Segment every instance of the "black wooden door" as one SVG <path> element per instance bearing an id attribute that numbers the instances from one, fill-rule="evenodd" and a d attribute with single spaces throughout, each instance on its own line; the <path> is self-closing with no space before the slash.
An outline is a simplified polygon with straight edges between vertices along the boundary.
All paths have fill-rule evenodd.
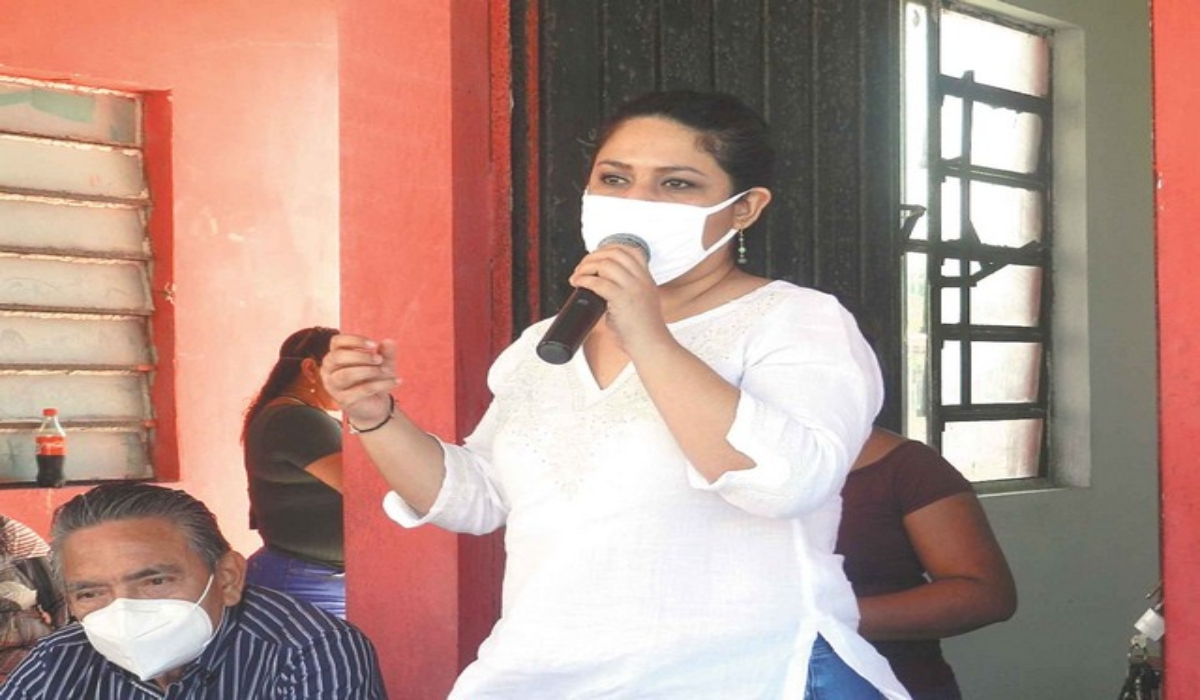
<path id="1" fill-rule="evenodd" d="M 856 316 L 874 342 L 884 368 L 889 398 L 880 422 L 898 428 L 900 379 L 899 260 L 896 182 L 898 145 L 898 0 L 513 0 L 514 60 L 514 225 L 516 330 L 555 311 L 570 291 L 565 280 L 584 252 L 579 233 L 579 208 L 595 127 L 622 100 L 648 90 L 686 88 L 730 91 L 758 109 L 772 126 L 778 152 L 774 198 L 764 219 L 746 234 L 750 271 L 834 293 Z"/>

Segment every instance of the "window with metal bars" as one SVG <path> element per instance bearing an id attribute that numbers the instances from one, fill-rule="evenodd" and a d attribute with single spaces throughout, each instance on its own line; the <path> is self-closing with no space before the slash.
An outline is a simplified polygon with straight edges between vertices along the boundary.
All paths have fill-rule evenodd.
<path id="1" fill-rule="evenodd" d="M 907 2 L 904 9 L 904 166 L 902 195 L 907 219 L 903 230 L 905 337 L 905 431 L 931 443 L 974 482 L 1045 477 L 1049 440 L 1052 246 L 1051 71 L 1053 32 L 1048 28 L 1017 21 L 958 2 L 929 0 Z"/>
<path id="2" fill-rule="evenodd" d="M 30 486 L 36 476 L 33 435 L 44 407 L 56 407 L 69 439 L 65 470 L 68 483 L 153 477 L 151 454 L 154 426 L 151 388 L 156 360 L 149 329 L 154 310 L 150 289 L 151 247 L 147 227 L 151 205 L 144 164 L 141 98 L 136 94 L 15 78 L 0 78 L 0 398 L 0 485 Z"/>

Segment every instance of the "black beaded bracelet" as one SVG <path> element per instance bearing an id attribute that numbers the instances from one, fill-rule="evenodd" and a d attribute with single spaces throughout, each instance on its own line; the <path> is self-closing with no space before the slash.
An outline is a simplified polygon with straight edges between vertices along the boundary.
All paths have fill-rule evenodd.
<path id="1" fill-rule="evenodd" d="M 373 427 L 358 429 L 347 417 L 347 424 L 351 434 L 362 434 L 372 432 L 378 430 L 391 421 L 395 414 L 396 402 L 393 396 L 389 394 L 389 409 L 388 413 L 382 421 Z"/>

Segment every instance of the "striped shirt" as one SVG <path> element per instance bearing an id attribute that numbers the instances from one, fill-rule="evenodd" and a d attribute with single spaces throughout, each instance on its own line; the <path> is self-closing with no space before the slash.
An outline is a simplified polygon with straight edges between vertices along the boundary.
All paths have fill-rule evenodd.
<path id="1" fill-rule="evenodd" d="M 383 700 L 387 698 L 373 645 L 359 629 L 310 605 L 274 591 L 248 586 L 239 605 L 226 609 L 225 617 L 207 648 L 197 660 L 188 664 L 182 677 L 164 692 L 156 683 L 142 681 L 106 659 L 93 649 L 80 624 L 72 624 L 43 639 L 0 688 L 0 700 L 145 700 L 163 698 L 174 700 Z"/>

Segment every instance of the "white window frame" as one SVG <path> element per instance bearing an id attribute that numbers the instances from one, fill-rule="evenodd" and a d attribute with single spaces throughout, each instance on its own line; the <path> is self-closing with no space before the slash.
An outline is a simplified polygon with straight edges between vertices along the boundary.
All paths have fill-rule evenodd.
<path id="1" fill-rule="evenodd" d="M 1049 242 L 1047 275 L 1052 275 L 1053 300 L 1048 314 L 1044 314 L 1044 416 L 1042 446 L 1037 473 L 1029 478 L 979 481 L 976 486 L 987 492 L 1020 491 L 1050 487 L 1087 485 L 1090 460 L 1090 422 L 1088 396 L 1086 264 L 1086 182 L 1084 177 L 1083 88 L 1083 36 L 1079 28 L 999 2 L 980 0 L 968 3 L 955 0 L 928 0 L 921 3 L 931 15 L 943 7 L 1052 34 L 1050 111 L 1054 116 L 1048 136 L 1053 153 L 1053 166 L 1047 176 L 1053 196 L 1047 218 Z M 941 441 L 935 422 L 908 421 L 912 402 L 930 402 L 934 397 L 929 381 L 913 381 L 906 367 L 904 393 L 906 434 L 940 447 Z M 928 316 L 923 323 L 905 323 L 905 347 L 923 347 L 929 357 L 934 351 L 926 334 Z M 906 206 L 902 213 L 909 216 L 929 206 L 928 195 L 914 199 L 907 192 L 901 196 Z M 927 80 L 934 80 L 935 70 L 929 70 Z M 906 351 L 906 362 L 913 360 L 913 354 Z M 902 4 L 906 14 L 911 3 Z M 913 151 L 910 143 L 904 151 Z"/>
<path id="2" fill-rule="evenodd" d="M 9 117 L 0 124 L 0 148 L 7 148 L 13 168 L 0 167 L 0 388 L 7 395 L 0 407 L 0 487 L 34 487 L 33 432 L 40 422 L 41 407 L 56 407 L 68 435 L 67 482 L 79 484 L 116 479 L 154 479 L 157 430 L 154 403 L 158 360 L 152 334 L 156 310 L 151 289 L 154 258 L 149 224 L 152 204 L 146 169 L 143 94 L 3 75 L 0 80 L 10 104 L 26 95 L 81 104 L 132 105 L 132 117 L 111 123 L 134 124 L 130 130 L 105 123 L 101 129 L 73 128 L 69 118 L 41 114 L 25 122 Z M 121 225 L 98 224 L 115 220 Z"/>

